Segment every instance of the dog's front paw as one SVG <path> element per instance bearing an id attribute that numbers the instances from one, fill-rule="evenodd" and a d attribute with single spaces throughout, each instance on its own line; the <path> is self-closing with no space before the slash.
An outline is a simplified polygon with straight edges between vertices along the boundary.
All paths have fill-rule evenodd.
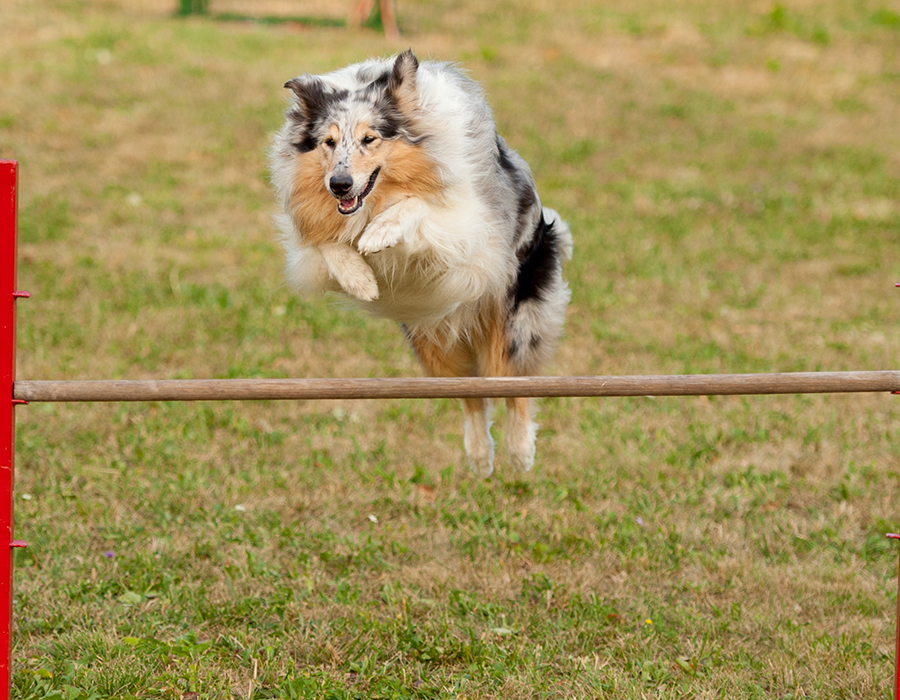
<path id="1" fill-rule="evenodd" d="M 357 250 L 364 255 L 376 253 L 395 246 L 405 240 L 410 241 L 414 239 L 417 230 L 427 212 L 427 206 L 417 198 L 410 197 L 388 207 L 374 217 L 357 242 Z"/>
<path id="2" fill-rule="evenodd" d="M 373 301 L 378 298 L 379 294 L 378 284 L 371 270 L 367 270 L 352 278 L 340 281 L 341 286 L 347 293 L 363 302 Z"/>
<path id="3" fill-rule="evenodd" d="M 335 245 L 321 246 L 320 250 L 329 274 L 345 292 L 362 301 L 372 301 L 378 298 L 379 294 L 377 281 L 372 270 L 359 253 L 347 244 L 337 244 Z"/>
<path id="4" fill-rule="evenodd" d="M 403 232 L 399 222 L 390 217 L 386 218 L 376 217 L 357 242 L 357 250 L 364 255 L 372 254 L 395 246 L 401 241 Z"/>

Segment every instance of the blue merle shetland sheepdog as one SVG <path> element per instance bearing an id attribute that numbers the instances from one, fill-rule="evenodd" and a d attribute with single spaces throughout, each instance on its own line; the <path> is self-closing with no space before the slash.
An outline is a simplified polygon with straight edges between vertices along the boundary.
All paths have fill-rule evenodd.
<path id="1" fill-rule="evenodd" d="M 542 208 L 528 164 L 500 138 L 481 88 L 452 64 L 418 60 L 411 50 L 389 59 L 365 61 L 321 76 L 304 74 L 285 83 L 293 98 L 271 151 L 272 179 L 285 214 L 279 216 L 287 258 L 287 279 L 302 293 L 338 292 L 350 297 L 372 313 L 398 321 L 427 373 L 433 376 L 515 376 L 535 374 L 551 356 L 561 336 L 570 293 L 562 274 L 562 261 L 572 256 L 571 230 L 553 209 Z M 472 470 L 484 478 L 493 471 L 493 442 L 490 435 L 490 405 L 485 399 L 464 399 L 465 447 Z M 536 431 L 530 398 L 508 398 L 507 452 L 515 471 L 528 471 L 534 463 Z"/>

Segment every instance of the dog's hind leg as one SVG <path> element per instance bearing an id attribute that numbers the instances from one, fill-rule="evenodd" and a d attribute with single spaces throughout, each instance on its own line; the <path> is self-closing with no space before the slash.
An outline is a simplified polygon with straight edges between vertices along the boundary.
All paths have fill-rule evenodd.
<path id="1" fill-rule="evenodd" d="M 465 420 L 464 435 L 464 444 L 470 468 L 477 476 L 484 478 L 490 476 L 493 470 L 494 447 L 493 440 L 490 434 L 490 403 L 485 399 L 467 398 L 462 401 Z"/>
<path id="2" fill-rule="evenodd" d="M 510 334 L 508 317 L 499 310 L 487 317 L 489 321 L 484 328 L 484 334 L 479 349 L 480 373 L 485 376 L 517 376 L 526 375 L 537 369 L 537 363 L 523 363 L 518 349 Z M 525 472 L 531 469 L 535 460 L 535 448 L 537 425 L 532 421 L 533 405 L 532 399 L 525 397 L 512 397 L 506 399 L 507 415 L 507 430 L 506 443 L 508 458 L 512 469 L 517 472 Z"/>
<path id="3" fill-rule="evenodd" d="M 507 435 L 506 442 L 509 462 L 515 472 L 528 472 L 534 464 L 537 426 L 532 420 L 532 399 L 518 397 L 506 399 L 507 413 Z"/>
<path id="4" fill-rule="evenodd" d="M 463 341 L 449 342 L 423 335 L 418 335 L 405 329 L 409 340 L 426 372 L 431 376 L 458 377 L 476 375 L 477 365 L 472 348 Z M 462 402 L 465 421 L 464 444 L 470 468 L 476 475 L 485 478 L 493 472 L 494 445 L 490 433 L 490 406 L 488 400 L 477 398 L 465 398 Z"/>

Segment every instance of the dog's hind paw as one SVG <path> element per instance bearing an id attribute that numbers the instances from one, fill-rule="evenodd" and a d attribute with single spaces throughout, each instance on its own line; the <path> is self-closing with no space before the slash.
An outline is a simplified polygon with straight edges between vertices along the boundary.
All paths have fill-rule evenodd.
<path id="1" fill-rule="evenodd" d="M 535 452 L 533 448 L 528 453 L 516 454 L 510 454 L 509 457 L 510 464 L 513 470 L 518 473 L 522 473 L 530 471 L 533 466 L 535 458 Z"/>
<path id="2" fill-rule="evenodd" d="M 488 478 L 493 473 L 494 444 L 489 432 L 489 426 L 486 416 L 483 412 L 474 415 L 474 420 L 467 417 L 465 424 L 464 445 L 470 468 L 473 473 L 482 478 Z"/>
<path id="3" fill-rule="evenodd" d="M 506 444 L 509 462 L 514 471 L 520 473 L 530 471 L 534 464 L 536 449 L 536 439 L 537 425 L 531 421 L 528 413 L 521 413 L 512 409 L 509 413 L 509 421 Z M 519 410 L 527 411 L 531 409 L 529 400 L 511 399 L 512 406 L 518 404 Z"/>
<path id="4" fill-rule="evenodd" d="M 493 473 L 493 464 L 492 455 L 477 455 L 479 456 L 468 455 L 469 466 L 471 471 L 477 476 L 481 478 L 487 478 Z"/>

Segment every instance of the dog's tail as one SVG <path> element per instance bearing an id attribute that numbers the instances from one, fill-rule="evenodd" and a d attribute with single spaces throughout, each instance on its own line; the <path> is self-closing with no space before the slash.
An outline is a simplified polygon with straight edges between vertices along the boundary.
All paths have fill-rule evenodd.
<path id="1" fill-rule="evenodd" d="M 543 217 L 548 227 L 552 228 L 555 235 L 556 248 L 563 260 L 571 260 L 573 254 L 574 244 L 570 226 L 560 216 L 555 210 L 547 207 L 543 207 Z"/>

